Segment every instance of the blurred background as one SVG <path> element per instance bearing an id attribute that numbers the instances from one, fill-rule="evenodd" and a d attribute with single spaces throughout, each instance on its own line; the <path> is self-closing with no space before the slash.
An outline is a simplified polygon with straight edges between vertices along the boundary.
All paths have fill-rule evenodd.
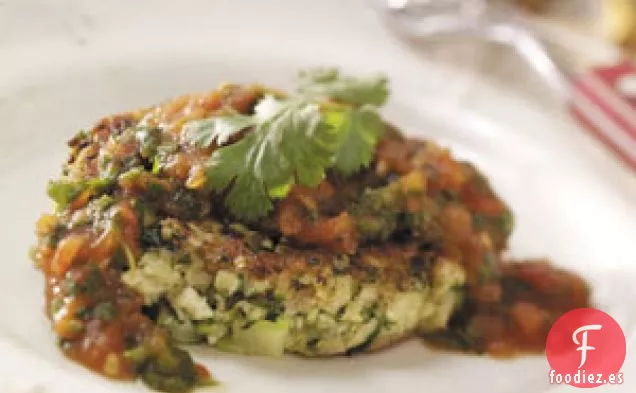
<path id="1" fill-rule="evenodd" d="M 516 5 L 540 21 L 551 21 L 561 23 L 574 29 L 587 31 L 589 33 L 602 38 L 622 48 L 625 54 L 630 56 L 636 53 L 636 2 L 631 0 L 512 0 Z"/>
<path id="2" fill-rule="evenodd" d="M 554 105 L 554 97 L 562 99 L 564 95 L 556 85 L 563 84 L 562 90 L 568 90 L 568 82 L 562 75 L 572 76 L 589 72 L 594 68 L 615 65 L 636 55 L 636 0 L 376 0 L 381 9 L 392 8 L 398 11 L 394 15 L 409 15 L 411 18 L 398 17 L 388 18 L 414 50 L 424 59 L 440 62 L 473 75 L 474 79 L 507 85 L 518 91 L 526 92 L 543 102 L 547 106 Z M 448 21 L 435 21 L 430 17 L 439 14 L 459 14 L 463 14 L 462 24 L 474 17 L 477 25 L 503 25 L 538 39 L 534 42 L 520 43 L 528 38 L 508 31 L 482 35 L 484 28 L 475 29 L 476 34 L 462 30 L 460 34 L 430 34 L 432 30 L 441 30 L 455 30 Z M 561 75 L 555 80 L 554 72 L 547 70 L 547 76 L 541 72 L 543 55 Z M 464 79 L 460 85 L 466 89 L 470 84 Z"/>

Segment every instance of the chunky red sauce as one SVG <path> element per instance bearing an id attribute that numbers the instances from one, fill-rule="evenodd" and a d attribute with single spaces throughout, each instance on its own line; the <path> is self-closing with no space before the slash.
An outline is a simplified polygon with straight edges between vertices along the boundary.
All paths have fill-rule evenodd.
<path id="1" fill-rule="evenodd" d="M 467 273 L 467 289 L 465 305 L 453 318 L 449 331 L 431 335 L 431 340 L 438 345 L 482 352 L 498 356 L 508 356 L 522 352 L 543 352 L 550 325 L 563 314 L 573 309 L 589 306 L 589 288 L 584 280 L 575 274 L 560 269 L 543 260 L 531 261 L 510 261 L 502 259 L 502 254 L 512 227 L 512 216 L 506 205 L 491 191 L 486 180 L 477 172 L 452 159 L 448 151 L 433 146 L 423 150 L 420 142 L 389 139 L 380 144 L 378 151 L 378 160 L 396 172 L 406 174 L 418 168 L 413 162 L 420 162 L 419 167 L 428 169 L 427 194 L 452 193 L 456 199 L 454 203 L 444 205 L 441 209 L 443 232 L 441 253 L 458 258 L 462 261 Z M 425 156 L 418 160 L 417 156 L 424 152 Z"/>
<path id="2" fill-rule="evenodd" d="M 142 312 L 143 300 L 140 295 L 123 284 L 120 277 L 122 266 L 131 263 L 139 256 L 140 244 L 139 218 L 130 201 L 124 199 L 108 209 L 104 228 L 96 229 L 92 227 L 68 230 L 59 241 L 56 248 L 48 247 L 43 242 L 37 252 L 36 259 L 46 278 L 46 311 L 58 336 L 61 349 L 67 356 L 93 370 L 114 379 L 133 379 L 140 375 L 149 385 L 161 390 L 173 392 L 187 391 L 196 383 L 211 380 L 209 373 L 202 367 L 194 365 L 186 353 L 173 347 L 166 333 Z M 54 235 L 58 227 L 58 217 L 44 214 L 37 223 L 37 233 L 44 238 Z M 73 215 L 73 208 L 80 209 L 82 205 L 71 206 L 67 214 Z"/>
<path id="3" fill-rule="evenodd" d="M 67 355 L 94 370 L 114 378 L 130 379 L 136 375 L 134 364 L 124 357 L 124 351 L 142 343 L 148 337 L 156 333 L 151 321 L 141 313 L 142 300 L 138 294 L 124 286 L 120 278 L 120 273 L 111 265 L 115 255 L 122 250 L 121 245 L 133 255 L 138 249 L 138 225 L 137 218 L 128 202 L 122 202 L 110 210 L 115 218 L 110 228 L 101 233 L 86 229 L 69 231 L 54 250 L 48 249 L 40 250 L 39 266 L 46 275 L 47 312 L 52 321 L 54 330 L 61 340 L 60 345 Z M 57 224 L 53 216 L 44 215 L 38 223 L 38 232 L 45 233 Z M 120 229 L 115 228 L 115 220 Z"/>

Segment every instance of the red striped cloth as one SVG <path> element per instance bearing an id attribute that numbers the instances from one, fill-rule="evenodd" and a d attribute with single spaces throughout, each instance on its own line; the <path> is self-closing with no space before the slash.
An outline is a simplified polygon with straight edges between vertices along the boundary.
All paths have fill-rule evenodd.
<path id="1" fill-rule="evenodd" d="M 628 165 L 631 169 L 636 170 L 636 67 L 627 61 L 616 66 L 595 69 L 579 77 L 574 81 L 571 108 L 572 112 L 582 125 L 600 140 Z"/>

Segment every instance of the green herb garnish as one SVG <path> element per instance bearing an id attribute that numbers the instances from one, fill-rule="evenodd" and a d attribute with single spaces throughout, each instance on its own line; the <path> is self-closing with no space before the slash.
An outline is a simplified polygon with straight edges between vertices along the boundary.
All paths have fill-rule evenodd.
<path id="1" fill-rule="evenodd" d="M 254 125 L 254 119 L 250 116 L 239 114 L 228 115 L 215 117 L 189 122 L 185 125 L 182 132 L 185 138 L 193 143 L 197 146 L 202 148 L 206 148 L 210 147 L 214 144 L 221 146 L 227 143 L 230 137 L 247 128 Z"/>
<path id="2" fill-rule="evenodd" d="M 209 186 L 216 191 L 221 192 L 231 186 L 225 202 L 231 213 L 240 218 L 252 220 L 267 214 L 273 207 L 272 199 L 285 197 L 294 183 L 315 187 L 323 178 L 326 169 L 330 164 L 337 145 L 337 130 L 324 123 L 318 105 L 300 100 L 280 101 L 271 96 L 267 96 L 255 107 L 254 128 L 252 132 L 235 144 L 216 150 L 207 163 L 207 174 Z"/>
<path id="3" fill-rule="evenodd" d="M 140 152 L 141 156 L 145 158 L 149 158 L 155 155 L 158 146 L 160 145 L 162 137 L 162 130 L 158 128 L 149 127 L 145 126 L 139 126 L 135 132 L 135 136 L 140 146 Z"/>
<path id="4" fill-rule="evenodd" d="M 501 230 L 506 236 L 511 234 L 514 226 L 514 218 L 512 213 L 508 210 L 504 211 L 499 218 L 499 219 L 498 223 Z"/>
<path id="5" fill-rule="evenodd" d="M 388 83 L 386 76 L 379 76 L 372 78 L 360 78 L 342 77 L 337 69 L 328 68 L 326 69 L 316 69 L 299 72 L 299 91 L 303 94 L 322 99 L 334 100 L 341 103 L 359 106 L 364 105 L 383 106 L 389 96 Z"/>
<path id="6" fill-rule="evenodd" d="M 336 128 L 341 139 L 339 149 L 336 151 L 333 164 L 334 168 L 346 176 L 349 176 L 363 168 L 368 166 L 373 158 L 376 143 L 384 130 L 384 125 L 380 117 L 375 110 L 367 106 L 359 108 L 349 108 L 338 111 L 332 111 L 325 114 L 327 121 Z"/>
<path id="7" fill-rule="evenodd" d="M 228 114 L 188 123 L 184 127 L 183 136 L 198 147 L 207 148 L 215 144 L 220 147 L 215 150 L 206 164 L 207 186 L 218 193 L 226 192 L 224 204 L 235 217 L 248 221 L 252 221 L 266 215 L 272 210 L 274 200 L 284 198 L 294 184 L 314 187 L 324 179 L 326 170 L 332 168 L 344 175 L 348 176 L 369 165 L 372 160 L 375 146 L 384 129 L 384 124 L 374 108 L 386 102 L 388 92 L 386 78 L 360 79 L 341 77 L 336 70 L 320 70 L 301 73 L 299 95 L 286 98 L 277 98 L 271 95 L 264 96 L 255 106 L 253 115 Z M 224 146 L 232 135 L 251 128 L 239 142 Z"/>
<path id="8" fill-rule="evenodd" d="M 70 204 L 86 188 L 84 183 L 78 182 L 60 180 L 58 181 L 49 181 L 47 188 L 47 194 L 56 203 L 59 208 L 63 208 Z"/>
<path id="9" fill-rule="evenodd" d="M 71 204 L 84 190 L 91 189 L 96 192 L 100 192 L 109 187 L 112 183 L 112 179 L 99 179 L 81 180 L 59 179 L 61 180 L 49 181 L 47 188 L 47 194 L 56 204 L 59 211 Z"/>

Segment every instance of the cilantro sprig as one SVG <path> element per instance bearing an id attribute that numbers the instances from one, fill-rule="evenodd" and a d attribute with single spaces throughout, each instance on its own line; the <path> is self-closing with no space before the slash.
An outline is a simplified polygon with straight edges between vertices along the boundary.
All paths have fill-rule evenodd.
<path id="1" fill-rule="evenodd" d="M 339 147 L 333 157 L 333 167 L 339 172 L 346 176 L 349 176 L 357 172 L 362 168 L 368 167 L 373 158 L 376 144 L 384 129 L 384 125 L 378 113 L 368 106 L 358 108 L 347 108 L 331 111 L 326 111 L 325 115 L 325 121 L 333 126 L 338 132 L 340 140 Z"/>
<path id="2" fill-rule="evenodd" d="M 376 109 L 386 101 L 388 94 L 386 77 L 363 79 L 341 77 L 337 70 L 316 70 L 300 73 L 298 95 L 286 98 L 277 98 L 268 94 L 255 105 L 254 115 L 227 114 L 187 123 L 184 127 L 183 136 L 190 142 L 202 148 L 217 146 L 206 164 L 207 186 L 219 193 L 225 193 L 224 202 L 229 211 L 238 218 L 247 221 L 253 221 L 268 214 L 273 208 L 274 200 L 284 198 L 294 184 L 316 186 L 325 176 L 326 171 L 332 168 L 345 176 L 349 176 L 369 165 L 373 157 L 375 146 L 384 129 L 384 125 Z M 226 145 L 232 136 L 247 130 L 245 136 L 235 143 Z"/>
<path id="3" fill-rule="evenodd" d="M 254 119 L 250 116 L 239 114 L 229 114 L 222 116 L 214 117 L 190 122 L 184 125 L 182 132 L 185 138 L 193 143 L 197 146 L 203 148 L 207 148 L 216 144 L 220 146 L 226 144 L 232 136 L 246 128 L 254 125 Z"/>
<path id="4" fill-rule="evenodd" d="M 231 212 L 238 217 L 250 221 L 267 214 L 273 208 L 272 199 L 285 197 L 294 183 L 310 186 L 315 186 L 321 181 L 337 146 L 337 137 L 336 130 L 324 123 L 317 105 L 302 101 L 280 101 L 268 95 L 255 107 L 255 114 L 253 118 L 253 131 L 241 140 L 229 146 L 216 150 L 207 163 L 206 170 L 209 186 L 219 192 L 231 187 L 225 199 L 225 203 Z"/>
<path id="5" fill-rule="evenodd" d="M 298 78 L 298 91 L 302 94 L 318 98 L 333 100 L 342 103 L 357 106 L 367 105 L 379 107 L 384 105 L 389 95 L 388 84 L 388 79 L 384 76 L 378 76 L 371 78 L 357 78 L 341 76 L 337 69 L 329 68 L 324 69 L 315 69 L 300 72 Z"/>

